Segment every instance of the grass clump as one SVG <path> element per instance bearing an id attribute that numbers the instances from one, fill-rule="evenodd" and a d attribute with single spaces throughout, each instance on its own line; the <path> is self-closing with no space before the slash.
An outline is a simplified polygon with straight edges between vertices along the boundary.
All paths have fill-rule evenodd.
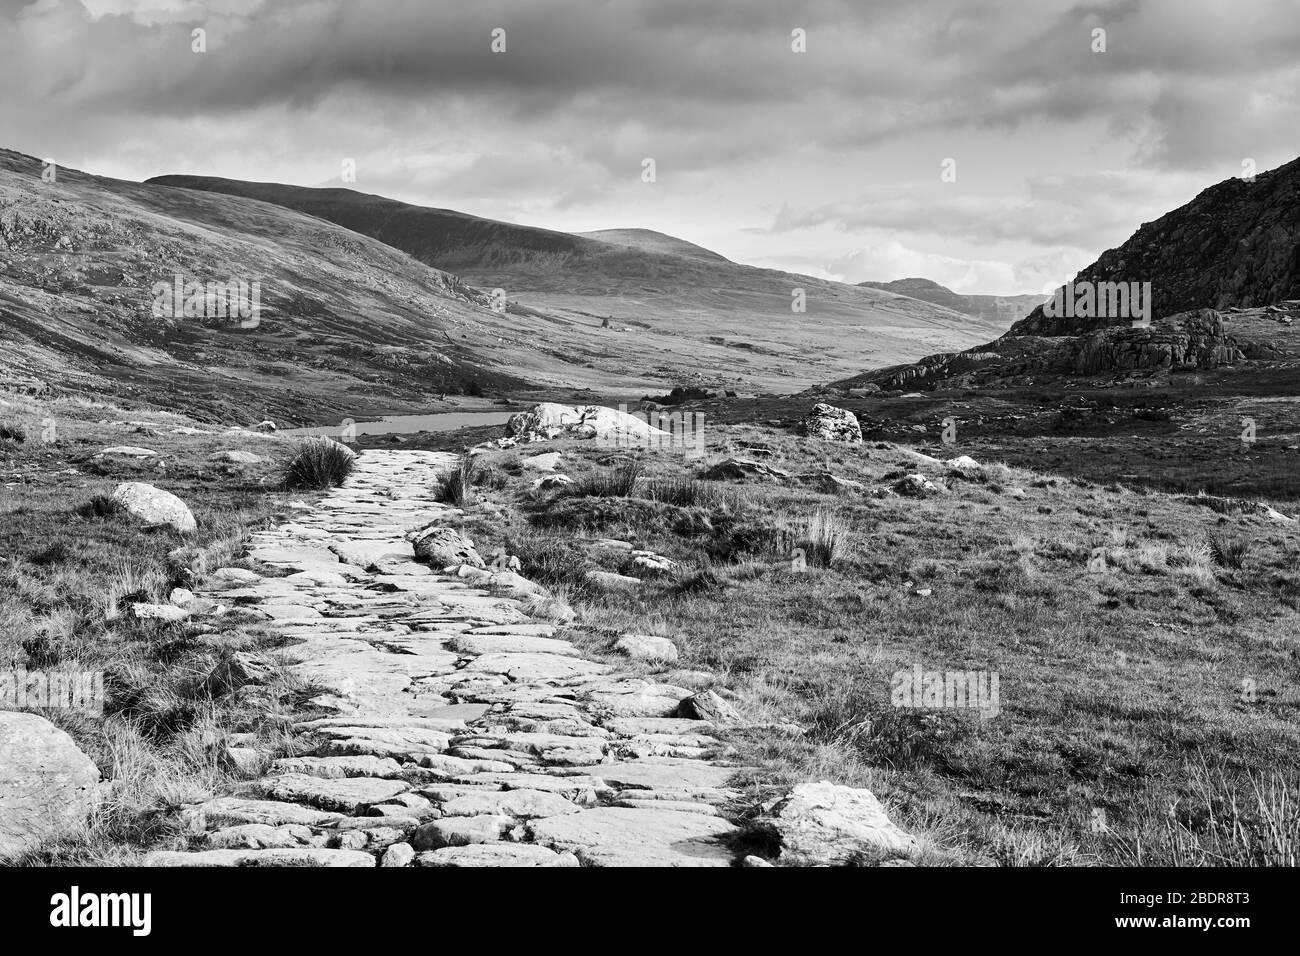
<path id="1" fill-rule="evenodd" d="M 340 486 L 349 476 L 355 467 L 356 455 L 349 447 L 326 437 L 316 436 L 304 441 L 286 463 L 284 473 L 284 486 L 290 490 L 322 490 Z"/>
<path id="2" fill-rule="evenodd" d="M 1241 569 L 1244 565 L 1251 548 L 1251 541 L 1244 536 L 1215 533 L 1211 533 L 1208 539 L 1208 545 L 1213 561 L 1223 567 L 1234 569 Z"/>
<path id="3" fill-rule="evenodd" d="M 562 494 L 566 497 L 590 497 L 623 498 L 633 497 L 642 472 L 642 464 L 636 460 L 627 460 L 611 470 L 587 475 L 565 488 Z"/>
<path id="4" fill-rule="evenodd" d="M 475 500 L 474 486 L 480 476 L 480 468 L 476 458 L 467 453 L 461 455 L 456 466 L 443 477 L 437 492 L 437 500 L 463 508 L 472 505 Z"/>

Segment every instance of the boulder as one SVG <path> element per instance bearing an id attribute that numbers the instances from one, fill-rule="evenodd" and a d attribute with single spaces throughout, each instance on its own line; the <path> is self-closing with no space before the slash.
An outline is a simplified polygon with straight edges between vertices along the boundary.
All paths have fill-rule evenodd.
<path id="1" fill-rule="evenodd" d="M 266 660 L 245 652 L 236 652 L 217 664 L 204 680 L 202 689 L 210 696 L 217 697 L 251 684 L 264 684 L 274 676 L 274 669 Z"/>
<path id="2" fill-rule="evenodd" d="M 640 579 L 615 573 L 596 570 L 586 572 L 586 580 L 590 583 L 606 590 L 634 590 L 642 584 Z"/>
<path id="3" fill-rule="evenodd" d="M 652 635 L 624 634 L 617 641 L 614 646 L 616 650 L 632 659 L 653 662 L 675 663 L 678 659 L 678 649 L 672 641 L 666 638 Z"/>
<path id="4" fill-rule="evenodd" d="M 922 498 L 939 493 L 940 487 L 919 473 L 913 473 L 905 476 L 891 486 L 891 490 L 900 495 L 907 497 Z"/>
<path id="5" fill-rule="evenodd" d="M 100 774 L 94 762 L 76 746 L 71 737 L 41 716 L 22 712 L 0 711 L 0 861 L 11 858 L 79 826 L 98 803 Z"/>
<path id="6" fill-rule="evenodd" d="M 860 443 L 862 439 L 861 429 L 857 417 L 853 412 L 824 403 L 817 403 L 799 425 L 799 432 L 810 437 L 828 441 Z"/>
<path id="7" fill-rule="evenodd" d="M 976 460 L 966 455 L 962 455 L 950 460 L 946 463 L 949 467 L 960 472 L 972 472 L 980 470 L 982 467 Z"/>
<path id="8" fill-rule="evenodd" d="M 162 605 L 146 603 L 136 603 L 131 605 L 131 613 L 136 620 L 155 620 L 167 623 L 177 623 L 190 617 L 190 611 L 185 608 L 172 605 Z"/>
<path id="9" fill-rule="evenodd" d="M 824 493 L 831 494 L 846 494 L 864 490 L 864 486 L 861 482 L 840 477 L 828 471 L 806 473 L 796 476 L 800 482 Z"/>
<path id="10" fill-rule="evenodd" d="M 405 536 L 411 542 L 416 558 L 440 569 L 457 565 L 466 565 L 481 569 L 485 567 L 485 563 L 475 548 L 472 540 L 445 526 L 431 524 Z"/>
<path id="11" fill-rule="evenodd" d="M 812 866 L 845 865 L 886 855 L 911 855 L 919 848 L 916 839 L 889 820 L 884 809 L 870 790 L 847 787 L 824 781 L 798 785 L 771 809 L 770 824 L 782 840 L 781 862 L 789 865 Z"/>
<path id="12" fill-rule="evenodd" d="M 541 476 L 530 483 L 530 489 L 534 491 L 540 491 L 549 490 L 562 487 L 573 484 L 573 479 L 566 475 L 562 474 Z"/>
<path id="13" fill-rule="evenodd" d="M 132 446 L 115 446 L 102 449 L 97 456 L 109 456 L 142 459 L 158 457 L 158 452 L 147 448 Z"/>
<path id="14" fill-rule="evenodd" d="M 741 458 L 729 458 L 705 470 L 699 477 L 705 480 L 743 480 L 752 479 L 774 481 L 785 481 L 791 477 L 790 473 L 751 459 Z"/>
<path id="15" fill-rule="evenodd" d="M 181 533 L 193 532 L 197 526 L 193 515 L 187 505 L 178 497 L 148 484 L 139 482 L 127 482 L 118 486 L 111 497 L 131 515 L 151 525 L 169 525 Z"/>
<path id="16" fill-rule="evenodd" d="M 676 564 L 670 559 L 650 551 L 632 550 L 633 565 L 651 574 L 670 574 L 676 569 Z"/>
<path id="17" fill-rule="evenodd" d="M 546 441 L 561 437 L 576 438 L 598 438 L 606 440 L 623 441 L 635 446 L 649 439 L 667 438 L 667 433 L 651 426 L 642 418 L 602 406 L 568 406 L 552 403 L 540 403 L 528 411 L 515 414 L 507 421 L 505 437 L 516 442 Z"/>
<path id="18" fill-rule="evenodd" d="M 685 698 L 679 704 L 677 716 L 688 719 L 707 721 L 718 725 L 740 722 L 741 716 L 735 708 L 713 690 L 708 690 Z"/>
<path id="19" fill-rule="evenodd" d="M 225 462 L 234 464 L 251 465 L 261 463 L 264 459 L 257 455 L 251 453 L 233 450 L 218 452 L 211 456 L 211 460 Z"/>
<path id="20" fill-rule="evenodd" d="M 521 462 L 522 467 L 529 470 L 550 472 L 555 470 L 561 458 L 561 452 L 553 452 L 525 458 Z"/>

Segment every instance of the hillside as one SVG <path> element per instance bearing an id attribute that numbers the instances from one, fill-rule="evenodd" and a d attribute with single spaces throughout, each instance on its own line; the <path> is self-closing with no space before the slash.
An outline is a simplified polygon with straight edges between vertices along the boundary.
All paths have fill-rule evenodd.
<path id="1" fill-rule="evenodd" d="M 1007 296 L 985 295 L 968 295 L 957 293 L 931 280 L 922 278 L 905 278 L 888 282 L 866 281 L 857 285 L 887 291 L 936 304 L 971 317 L 1002 325 L 1019 321 L 1044 300 L 1044 296 L 1031 294 Z"/>
<path id="2" fill-rule="evenodd" d="M 475 332 L 487 299 L 449 276 L 363 236 L 293 211 L 244 200 L 115 180 L 60 168 L 55 182 L 43 182 L 41 161 L 16 152 L 0 153 L 0 382 L 35 392 L 47 390 L 178 408 L 200 419 L 241 422 L 358 416 L 371 411 L 426 410 L 439 392 L 459 392 L 471 382 L 492 389 L 521 384 L 477 353 L 465 335 Z M 242 279 L 260 283 L 262 312 L 257 326 L 246 328 L 226 317 L 154 316 L 154 283 L 172 285 L 176 276 L 200 282 Z"/>
<path id="3" fill-rule="evenodd" d="M 1124 245 L 1106 252 L 1074 278 L 1066 290 L 1096 290 L 1103 284 L 1150 284 L 1150 324 L 1140 327 L 1130 314 L 1047 314 L 1041 304 L 998 339 L 966 350 L 930 355 L 919 362 L 872 370 L 833 384 L 841 387 L 878 386 L 884 388 L 961 388 L 984 385 L 1035 385 L 1087 377 L 1093 384 L 1161 382 L 1174 372 L 1212 372 L 1217 380 L 1300 373 L 1300 218 L 1300 159 L 1258 176 L 1253 184 L 1235 177 L 1208 188 L 1187 204 L 1138 229 Z"/>
<path id="4" fill-rule="evenodd" d="M 1075 277 L 1074 282 L 1152 282 L 1152 318 L 1161 318 L 1199 308 L 1223 309 L 1258 307 L 1300 297 L 1300 163 L 1299 159 L 1258 175 L 1253 183 L 1234 177 L 1207 188 L 1194 199 L 1153 222 L 1143 224 L 1122 246 L 1107 251 Z M 1061 335 L 1090 330 L 1103 322 L 1047 317 L 1039 307 L 1011 330 L 1008 335 Z M 1110 324 L 1128 324 L 1121 319 Z"/>
<path id="5" fill-rule="evenodd" d="M 186 176 L 162 176 L 148 183 L 242 196 L 280 204 L 373 237 L 483 289 L 501 288 L 526 317 L 498 316 L 494 327 L 502 338 L 534 340 L 540 335 L 560 353 L 633 384 L 657 377 L 661 383 L 704 384 L 746 391 L 790 391 L 862 368 L 911 361 L 930 351 L 968 347 L 1005 330 L 1005 325 L 970 318 L 932 304 L 856 286 L 732 263 L 681 241 L 640 230 L 616 230 L 612 241 L 493 221 L 445 209 L 421 207 L 342 189 L 320 189 Z M 806 313 L 791 311 L 795 289 L 805 290 Z M 546 313 L 544 323 L 529 322 L 528 309 Z"/>

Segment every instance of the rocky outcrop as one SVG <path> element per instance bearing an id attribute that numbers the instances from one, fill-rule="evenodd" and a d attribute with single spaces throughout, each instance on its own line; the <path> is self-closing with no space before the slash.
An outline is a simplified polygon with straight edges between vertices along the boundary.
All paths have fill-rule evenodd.
<path id="1" fill-rule="evenodd" d="M 505 437 L 515 442 L 547 441 L 558 438 L 598 438 L 635 443 L 650 439 L 667 438 L 667 433 L 650 425 L 642 418 L 610 408 L 592 405 L 582 406 L 568 406 L 552 403 L 540 403 L 528 411 L 518 413 L 510 418 L 506 425 Z"/>
<path id="2" fill-rule="evenodd" d="M 790 479 L 790 473 L 754 460 L 742 458 L 729 458 L 708 468 L 699 477 L 704 480 L 747 480 L 752 479 L 781 482 Z"/>
<path id="3" fill-rule="evenodd" d="M 1073 282 L 1151 282 L 1153 320 L 1197 309 L 1261 306 L 1300 296 L 1300 185 L 1300 159 L 1258 175 L 1253 183 L 1234 177 L 1204 190 L 1194 200 L 1151 223 L 1143 224 L 1123 245 L 1102 254 L 1097 261 L 1079 273 Z M 1048 317 L 1040 306 L 1012 328 L 1008 335 L 1056 336 L 1085 333 L 1104 323 L 1127 325 L 1123 319 Z"/>
<path id="4" fill-rule="evenodd" d="M 111 497 L 131 515 L 151 525 L 168 525 L 183 534 L 196 530 L 196 522 L 188 506 L 179 498 L 172 494 L 145 483 L 127 482 L 118 486 Z"/>
<path id="5" fill-rule="evenodd" d="M 1144 369 L 1209 369 L 1243 360 L 1245 356 L 1227 334 L 1222 316 L 1209 308 L 1183 314 L 1145 328 L 1109 328 L 1096 331 L 1080 338 L 1075 358 L 1074 372 L 1081 375 L 1105 374 Z"/>
<path id="6" fill-rule="evenodd" d="M 1147 327 L 1105 327 L 1082 334 L 1051 337 L 1009 335 L 970 352 L 937 354 L 907 366 L 896 366 L 863 376 L 889 389 L 925 387 L 963 388 L 1049 375 L 1072 376 L 1117 376 L 1150 371 L 1185 371 L 1211 369 L 1243 361 L 1247 356 L 1230 331 L 1231 324 L 1221 313 L 1202 308 L 1153 322 Z M 838 384 L 851 388 L 859 379 Z"/>
<path id="7" fill-rule="evenodd" d="M 0 711 L 0 862 L 37 847 L 44 841 L 58 837 L 81 824 L 98 802 L 100 773 L 94 763 L 81 751 L 67 734 L 42 717 L 30 713 Z"/>
<path id="8" fill-rule="evenodd" d="M 800 433 L 809 437 L 827 441 L 859 443 L 863 440 L 858 419 L 853 412 L 824 403 L 817 403 L 801 422 L 798 429 Z"/>

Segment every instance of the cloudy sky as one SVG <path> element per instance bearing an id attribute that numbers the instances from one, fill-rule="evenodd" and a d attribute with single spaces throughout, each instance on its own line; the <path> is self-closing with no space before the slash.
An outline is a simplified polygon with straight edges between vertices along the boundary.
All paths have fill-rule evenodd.
<path id="1" fill-rule="evenodd" d="M 1253 162 L 1263 171 L 1300 155 L 1300 0 L 614 0 L 0 0 L 0 145 L 95 173 L 136 180 L 170 171 L 309 185 L 340 184 L 345 159 L 356 162 L 356 189 L 489 217 L 571 231 L 638 226 L 675 234 L 741 261 L 851 281 L 923 275 L 965 292 L 1035 293 L 1059 284 L 1138 227 Z M 641 179 L 646 158 L 655 161 L 656 182 Z M 194 52 L 196 28 L 205 31 L 206 52 Z M 806 52 L 795 52 L 794 30 L 805 31 Z M 491 49 L 496 29 L 504 30 L 505 52 Z"/>

